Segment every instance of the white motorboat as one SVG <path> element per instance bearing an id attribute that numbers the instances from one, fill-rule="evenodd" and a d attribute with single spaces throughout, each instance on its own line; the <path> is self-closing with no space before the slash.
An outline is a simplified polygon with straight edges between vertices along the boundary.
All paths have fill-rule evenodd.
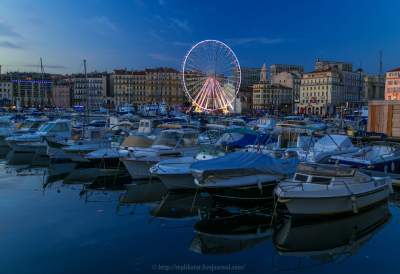
<path id="1" fill-rule="evenodd" d="M 158 177 L 163 183 L 168 190 L 181 190 L 196 189 L 198 188 L 194 181 L 190 168 L 192 164 L 198 161 L 203 160 L 207 160 L 223 156 L 225 154 L 221 152 L 219 153 L 200 152 L 195 156 L 181 157 L 169 159 L 161 161 L 155 165 L 150 168 L 150 173 L 154 176 Z"/>
<path id="2" fill-rule="evenodd" d="M 46 122 L 50 121 L 49 120 L 48 118 L 28 118 L 21 123 L 16 124 L 16 128 L 12 135 L 21 135 L 23 134 L 36 132 L 39 128 L 41 126 Z"/>
<path id="3" fill-rule="evenodd" d="M 99 127 L 89 127 L 85 129 L 84 139 L 72 140 L 73 139 L 60 140 L 56 140 L 46 137 L 47 147 L 47 154 L 50 159 L 50 170 L 56 174 L 60 175 L 63 174 L 68 174 L 74 169 L 79 166 L 92 167 L 90 160 L 83 157 L 87 154 L 97 150 L 109 148 L 111 141 L 106 137 L 107 128 Z"/>
<path id="4" fill-rule="evenodd" d="M 291 215 L 302 215 L 307 216 L 352 213 L 357 213 L 362 210 L 387 199 L 391 190 L 391 179 L 387 177 L 371 177 L 352 168 L 344 166 L 339 166 L 323 164 L 300 163 L 293 178 L 279 183 L 274 192 L 277 197 L 277 202 L 285 208 Z"/>
<path id="5" fill-rule="evenodd" d="M 30 164 L 35 161 L 42 162 L 42 158 L 47 158 L 47 143 L 45 138 L 51 138 L 57 140 L 64 140 L 71 137 L 71 124 L 69 120 L 63 119 L 58 119 L 43 124 L 36 132 L 12 136 L 6 138 L 6 141 L 12 150 L 8 155 L 9 164 L 13 164 L 17 165 L 24 164 Z"/>
<path id="6" fill-rule="evenodd" d="M 198 151 L 198 132 L 195 130 L 182 128 L 184 129 L 171 129 L 162 131 L 156 139 L 151 147 L 147 148 L 134 148 L 129 152 L 129 156 L 121 159 L 133 179 L 145 179 L 150 177 L 150 167 L 158 163 L 159 161 L 171 158 L 189 156 L 195 155 Z"/>

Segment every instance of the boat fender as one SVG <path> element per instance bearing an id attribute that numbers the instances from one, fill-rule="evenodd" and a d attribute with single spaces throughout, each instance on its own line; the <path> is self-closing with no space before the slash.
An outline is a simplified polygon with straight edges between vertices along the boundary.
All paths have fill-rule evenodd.
<path id="1" fill-rule="evenodd" d="M 353 214 L 354 213 L 358 213 L 357 200 L 356 196 L 354 195 L 352 195 L 350 199 L 351 199 L 352 205 Z"/>
<path id="2" fill-rule="evenodd" d="M 259 180 L 257 180 L 257 184 L 261 194 L 263 194 L 262 185 L 261 181 Z"/>
<path id="3" fill-rule="evenodd" d="M 394 193 L 393 186 L 393 180 L 389 177 L 390 178 L 386 178 L 388 185 L 389 189 L 389 193 L 392 194 Z"/>
<path id="4" fill-rule="evenodd" d="M 394 162 L 391 162 L 391 170 L 393 173 L 395 169 L 395 165 Z"/>

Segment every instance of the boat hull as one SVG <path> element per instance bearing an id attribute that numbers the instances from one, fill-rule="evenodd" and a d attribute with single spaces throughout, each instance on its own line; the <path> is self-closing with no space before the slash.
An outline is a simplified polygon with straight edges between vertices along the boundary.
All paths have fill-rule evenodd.
<path id="1" fill-rule="evenodd" d="M 156 175 L 162 182 L 167 189 L 172 191 L 185 190 L 195 190 L 199 187 L 194 183 L 194 179 L 191 173 L 184 173 L 182 174 L 158 174 Z"/>
<path id="2" fill-rule="evenodd" d="M 128 172 L 134 180 L 141 179 L 149 179 L 151 175 L 150 171 L 150 167 L 151 167 L 157 163 L 156 161 L 143 160 L 139 160 L 133 159 L 127 158 L 129 159 L 121 159 L 126 168 Z"/>
<path id="3" fill-rule="evenodd" d="M 277 199 L 278 203 L 284 205 L 289 214 L 306 217 L 343 214 L 354 214 L 371 207 L 388 199 L 390 192 L 389 185 L 384 185 L 376 189 L 363 193 L 353 195 L 326 197 L 287 197 Z M 276 192 L 279 198 L 279 188 Z"/>
<path id="4" fill-rule="evenodd" d="M 197 184 L 202 187 L 200 189 L 207 192 L 215 199 L 222 201 L 238 203 L 257 203 L 262 202 L 269 201 L 273 199 L 273 191 L 277 184 L 278 184 L 278 180 L 276 176 L 267 176 L 261 180 L 257 179 L 260 175 L 256 175 L 252 176 L 247 176 L 225 179 L 220 182 L 215 182 L 215 184 L 209 184 L 205 185 Z"/>

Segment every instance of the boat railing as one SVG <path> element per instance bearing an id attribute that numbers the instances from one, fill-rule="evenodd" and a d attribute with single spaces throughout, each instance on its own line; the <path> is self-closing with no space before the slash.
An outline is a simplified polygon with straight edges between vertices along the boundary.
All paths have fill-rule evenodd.
<path id="1" fill-rule="evenodd" d="M 301 191 L 306 191 L 304 187 L 305 187 L 306 184 L 312 184 L 325 185 L 325 190 L 329 191 L 334 189 L 330 188 L 334 185 L 337 186 L 344 186 L 350 195 L 354 195 L 354 193 L 351 189 L 349 185 L 349 182 L 343 181 L 336 181 L 335 182 L 334 177 L 331 182 L 328 184 L 321 184 L 314 182 L 308 182 L 310 181 L 304 182 L 300 182 L 293 184 L 281 186 L 279 187 L 284 191 L 289 191 L 294 189 L 301 188 Z"/>

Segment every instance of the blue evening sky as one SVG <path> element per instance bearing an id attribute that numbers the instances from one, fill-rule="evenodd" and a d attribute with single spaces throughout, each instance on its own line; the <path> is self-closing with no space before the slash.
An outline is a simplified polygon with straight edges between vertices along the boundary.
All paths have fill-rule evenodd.
<path id="1" fill-rule="evenodd" d="M 399 19 L 400 1 L 396 0 L 379 1 L 367 0 L 362 1 L 322 0 L 318 1 L 306 0 L 265 1 L 249 0 L 213 0 L 113 0 L 0 0 L 0 62 L 3 66 L 3 70 L 29 70 L 38 71 L 39 58 L 43 57 L 47 72 L 82 72 L 82 59 L 87 58 L 89 70 L 111 70 L 117 68 L 139 69 L 147 67 L 164 66 L 180 67 L 184 54 L 195 42 L 205 39 L 218 39 L 230 45 L 237 55 L 241 66 L 259 67 L 264 63 L 291 63 L 304 65 L 307 71 L 312 69 L 314 60 L 318 57 L 328 59 L 350 61 L 357 67 L 362 66 L 367 72 L 376 73 L 379 67 L 379 49 L 383 50 L 384 70 L 400 66 L 400 24 Z"/>

